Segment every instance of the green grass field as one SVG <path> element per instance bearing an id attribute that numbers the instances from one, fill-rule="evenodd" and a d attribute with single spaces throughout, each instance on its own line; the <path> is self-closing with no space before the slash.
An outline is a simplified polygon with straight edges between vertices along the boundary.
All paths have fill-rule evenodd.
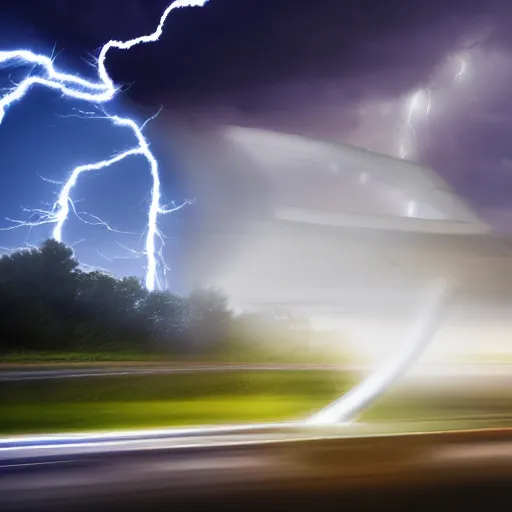
<path id="1" fill-rule="evenodd" d="M 346 390 L 350 383 L 340 373 L 308 371 L 262 372 L 236 372 L 106 377 L 8 382 L 0 384 L 0 433 L 42 432 L 186 425 L 217 424 L 235 422 L 259 422 L 297 419 L 311 413 Z"/>

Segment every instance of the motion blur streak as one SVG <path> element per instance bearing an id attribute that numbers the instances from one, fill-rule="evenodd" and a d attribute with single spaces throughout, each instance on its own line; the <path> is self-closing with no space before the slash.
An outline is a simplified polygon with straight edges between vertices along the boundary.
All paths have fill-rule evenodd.
<path id="1" fill-rule="evenodd" d="M 211 426 L 187 428 L 153 429 L 145 429 L 103 433 L 87 433 L 44 435 L 29 435 L 0 438 L 0 452 L 21 448 L 42 448 L 87 445 L 100 445 L 128 441 L 154 440 L 160 438 L 207 436 L 227 435 L 242 432 L 253 432 L 285 429 L 299 426 L 299 422 L 289 422 L 287 423 L 266 423 L 235 425 Z"/>
<path id="2" fill-rule="evenodd" d="M 66 97 L 89 102 L 96 105 L 108 103 L 118 92 L 106 69 L 105 60 L 110 49 L 129 49 L 138 44 L 158 41 L 163 31 L 163 26 L 168 16 L 174 9 L 186 7 L 201 7 L 209 0 L 177 0 L 169 5 L 162 15 L 157 28 L 153 33 L 124 42 L 112 40 L 105 44 L 100 51 L 97 67 L 100 82 L 92 82 L 75 75 L 60 72 L 55 69 L 51 58 L 26 50 L 0 51 L 0 65 L 30 65 L 43 68 L 46 76 L 29 76 L 0 99 L 0 124 L 9 106 L 23 99 L 33 85 L 40 85 L 60 92 Z M 145 245 L 145 253 L 147 260 L 145 283 L 149 290 L 162 287 L 157 274 L 157 260 L 161 253 L 155 245 L 158 237 L 163 245 L 162 237 L 158 227 L 158 217 L 177 210 L 189 202 L 168 208 L 161 204 L 161 192 L 158 163 L 150 149 L 149 144 L 142 132 L 144 125 L 140 127 L 131 119 L 105 114 L 116 126 L 123 126 L 131 129 L 137 141 L 137 146 L 110 159 L 76 167 L 72 172 L 60 191 L 58 199 L 50 211 L 32 210 L 32 214 L 37 216 L 36 220 L 26 222 L 18 221 L 10 229 L 25 226 L 32 227 L 45 224 L 55 224 L 52 236 L 58 241 L 62 241 L 62 233 L 63 227 L 68 218 L 70 211 L 74 212 L 71 194 L 81 173 L 106 168 L 129 156 L 140 155 L 146 159 L 149 165 L 153 183 L 150 203 L 147 214 L 148 218 Z"/>
<path id="3" fill-rule="evenodd" d="M 412 334 L 412 339 L 404 345 L 403 350 L 379 369 L 373 373 L 365 380 L 342 397 L 311 417 L 308 422 L 316 424 L 329 424 L 350 421 L 367 406 L 376 399 L 394 382 L 408 370 L 431 342 L 441 323 L 442 316 L 449 289 L 448 283 L 442 281 L 435 286 L 427 306 L 420 316 L 417 324 Z"/>

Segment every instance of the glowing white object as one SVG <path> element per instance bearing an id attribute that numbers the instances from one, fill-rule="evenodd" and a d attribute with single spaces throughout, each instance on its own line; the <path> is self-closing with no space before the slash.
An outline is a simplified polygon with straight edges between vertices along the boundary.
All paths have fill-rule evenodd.
<path id="1" fill-rule="evenodd" d="M 109 50 L 113 48 L 127 50 L 138 44 L 158 41 L 162 33 L 164 24 L 169 14 L 177 8 L 204 6 L 208 0 L 176 0 L 168 6 L 161 17 L 157 28 L 153 33 L 124 42 L 111 40 L 102 47 L 98 59 L 98 75 L 101 82 L 93 82 L 76 75 L 59 72 L 55 69 L 52 59 L 43 55 L 36 54 L 28 50 L 0 51 L 0 65 L 15 65 L 30 64 L 43 70 L 45 76 L 31 76 L 26 78 L 7 94 L 0 99 L 0 124 L 8 107 L 23 99 L 32 87 L 38 85 L 59 91 L 66 97 L 102 105 L 113 99 L 117 92 L 116 88 L 106 69 L 105 61 Z M 51 211 L 34 210 L 40 217 L 35 221 L 23 222 L 15 221 L 13 228 L 24 226 L 32 227 L 44 224 L 54 223 L 55 227 L 52 234 L 56 240 L 62 241 L 63 228 L 70 212 L 70 204 L 74 208 L 70 194 L 82 173 L 106 168 L 130 156 L 141 155 L 147 160 L 152 178 L 151 202 L 149 207 L 145 251 L 147 263 L 145 282 L 147 289 L 152 290 L 159 286 L 157 274 L 157 257 L 156 238 L 161 237 L 158 227 L 158 215 L 170 213 L 189 203 L 188 201 L 172 208 L 165 208 L 161 203 L 160 181 L 157 162 L 142 131 L 144 125 L 140 128 L 132 119 L 106 115 L 116 125 L 130 128 L 137 139 L 137 146 L 110 159 L 79 166 L 73 169 L 61 190 L 57 201 Z"/>

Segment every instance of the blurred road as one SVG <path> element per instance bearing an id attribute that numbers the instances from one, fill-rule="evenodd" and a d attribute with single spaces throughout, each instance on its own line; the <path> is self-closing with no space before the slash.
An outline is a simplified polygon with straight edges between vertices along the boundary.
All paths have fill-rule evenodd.
<path id="1" fill-rule="evenodd" d="M 0 366 L 0 382 L 30 380 L 97 377 L 131 375 L 148 375 L 211 372 L 256 371 L 336 371 L 364 373 L 372 369 L 369 365 L 347 364 L 340 365 L 331 364 L 206 364 L 134 366 L 127 365 L 102 366 L 64 367 L 60 365 L 47 368 L 36 366 L 26 369 L 19 369 L 20 364 L 14 370 L 12 365 Z M 507 375 L 512 377 L 512 364 L 504 363 L 480 363 L 452 364 L 444 363 L 442 364 L 427 364 L 419 365 L 414 369 L 414 374 L 420 376 L 428 376 L 433 375 L 440 376 Z"/>
<path id="2" fill-rule="evenodd" d="M 378 433 L 379 426 L 349 425 L 325 429 L 290 424 L 241 427 L 163 431 L 127 432 L 123 434 L 6 438 L 0 441 L 0 494 L 3 510 L 90 510 L 101 505 L 118 506 L 124 510 L 150 510 L 178 504 L 194 510 L 210 509 L 217 504 L 223 509 L 310 510 L 335 504 L 354 510 L 394 507 L 401 510 L 418 509 L 463 510 L 470 504 L 487 503 L 485 510 L 492 510 L 492 500 L 511 500 L 512 489 L 512 429 L 491 429 L 437 433 L 393 434 Z"/>
<path id="3" fill-rule="evenodd" d="M 321 365 L 273 364 L 260 364 L 256 365 L 234 364 L 188 364 L 190 365 L 131 366 L 97 367 L 67 368 L 7 370 L 0 370 L 0 382 L 24 380 L 34 380 L 68 378 L 78 378 L 104 376 L 172 374 L 185 373 L 214 372 L 249 371 L 271 371 L 324 370 L 360 371 L 364 368 L 360 365 Z"/>

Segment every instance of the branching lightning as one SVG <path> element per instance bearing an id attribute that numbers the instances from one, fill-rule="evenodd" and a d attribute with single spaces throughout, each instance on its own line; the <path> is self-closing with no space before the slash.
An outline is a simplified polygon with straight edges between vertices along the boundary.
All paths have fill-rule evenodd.
<path id="1" fill-rule="evenodd" d="M 106 66 L 106 59 L 110 49 L 128 50 L 136 45 L 159 41 L 166 19 L 174 9 L 188 7 L 202 7 L 209 0 L 176 0 L 169 5 L 162 15 L 156 30 L 152 33 L 127 41 L 110 40 L 101 48 L 97 61 L 98 82 L 89 81 L 79 76 L 58 71 L 55 67 L 53 58 L 26 50 L 0 51 L 0 66 L 31 66 L 31 70 L 40 70 L 40 74 L 28 76 L 10 90 L 7 94 L 0 98 L 0 125 L 9 108 L 23 99 L 34 86 L 42 86 L 60 92 L 64 97 L 84 101 L 93 105 L 104 105 L 112 100 L 119 91 L 108 74 Z M 148 163 L 152 181 L 151 198 L 147 214 L 147 229 L 145 235 L 145 246 L 146 268 L 145 285 L 151 291 L 161 286 L 158 276 L 157 263 L 162 254 L 162 249 L 157 247 L 157 239 L 164 245 L 163 237 L 158 227 L 159 216 L 174 212 L 190 202 L 186 201 L 178 205 L 174 204 L 170 207 L 161 204 L 161 188 L 158 164 L 142 131 L 149 120 L 141 126 L 131 119 L 106 114 L 107 118 L 116 126 L 128 128 L 133 134 L 137 143 L 132 148 L 109 159 L 79 166 L 72 170 L 61 189 L 57 200 L 49 211 L 39 210 L 30 210 L 36 219 L 25 222 L 16 221 L 6 230 L 25 226 L 32 227 L 48 224 L 54 224 L 52 235 L 57 241 L 62 241 L 64 226 L 71 212 L 84 222 L 84 215 L 76 211 L 71 195 L 81 174 L 105 169 L 129 157 L 142 156 Z M 112 230 L 106 223 L 96 217 L 90 216 L 95 220 L 94 224 L 100 224 Z M 94 113 L 82 111 L 86 116 Z"/>

